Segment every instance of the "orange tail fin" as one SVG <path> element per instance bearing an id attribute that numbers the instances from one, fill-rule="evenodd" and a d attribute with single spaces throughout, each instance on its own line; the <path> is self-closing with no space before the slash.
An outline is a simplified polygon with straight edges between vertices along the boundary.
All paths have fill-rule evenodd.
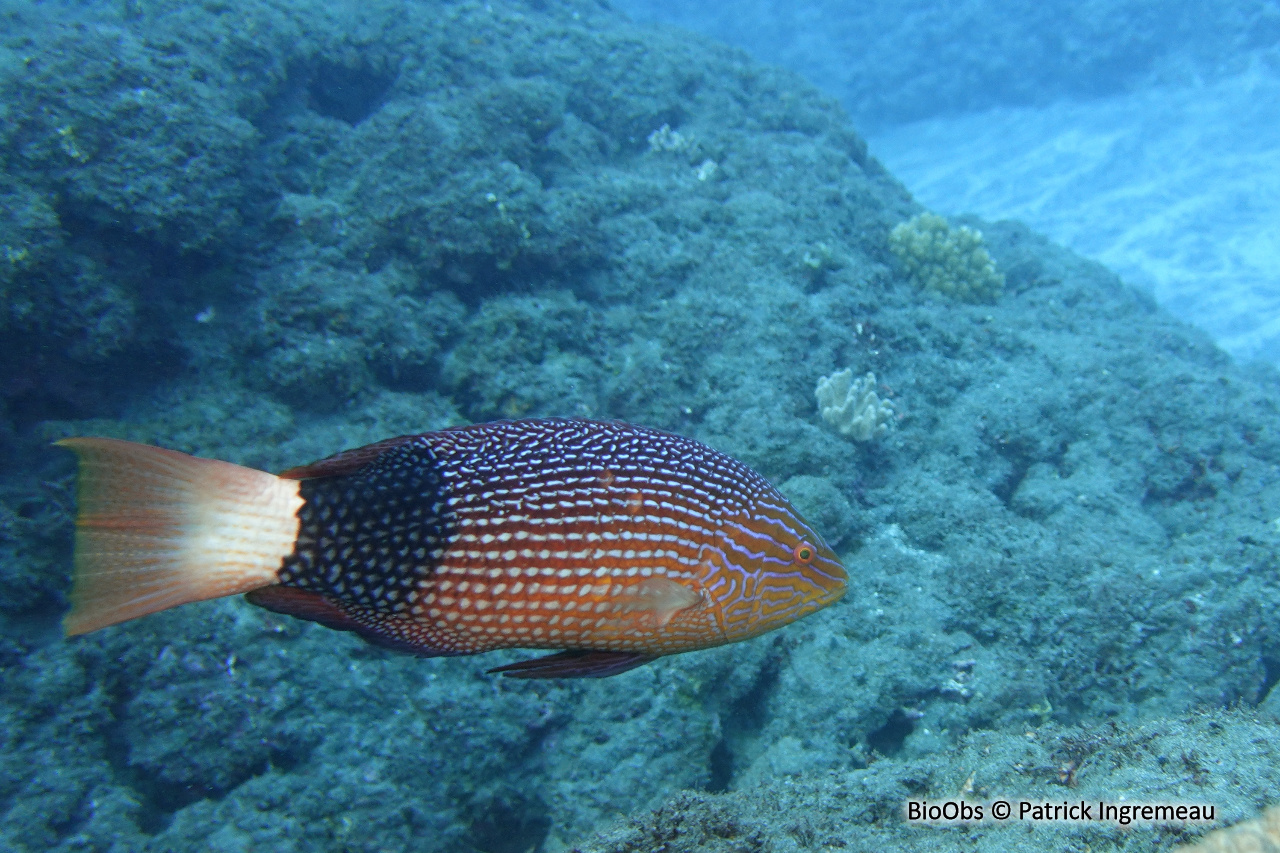
<path id="1" fill-rule="evenodd" d="M 67 636 L 85 633 L 182 604 L 242 593 L 274 583 L 283 558 L 293 551 L 298 531 L 299 482 L 252 469 L 132 442 L 103 438 L 68 438 L 55 443 L 76 452 L 79 462 L 72 608 L 62 622 Z"/>

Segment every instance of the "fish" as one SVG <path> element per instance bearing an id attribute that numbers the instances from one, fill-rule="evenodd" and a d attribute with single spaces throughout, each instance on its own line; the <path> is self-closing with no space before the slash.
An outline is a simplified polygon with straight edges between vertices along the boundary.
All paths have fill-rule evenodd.
<path id="1" fill-rule="evenodd" d="M 237 595 L 262 608 L 356 634 L 374 644 L 423 657 L 466 655 L 515 648 L 555 652 L 488 670 L 517 678 L 606 677 L 662 657 L 747 640 L 814 613 L 841 598 L 849 581 L 844 566 L 822 537 L 765 478 L 730 456 L 687 437 L 621 422 L 548 418 L 497 421 L 391 438 L 277 474 L 114 438 L 74 437 L 54 442 L 79 458 L 71 607 L 62 624 L 68 638 L 193 602 Z"/>

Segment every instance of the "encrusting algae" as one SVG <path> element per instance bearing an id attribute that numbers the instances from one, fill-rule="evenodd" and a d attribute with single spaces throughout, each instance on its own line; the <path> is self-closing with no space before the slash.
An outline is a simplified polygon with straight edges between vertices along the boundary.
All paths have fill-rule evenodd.
<path id="1" fill-rule="evenodd" d="M 73 608 L 63 622 L 68 635 L 80 634 L 186 603 L 243 593 L 258 606 L 356 633 L 368 641 L 422 656 L 461 655 L 518 647 L 559 650 L 557 654 L 491 670 L 522 678 L 610 676 L 664 656 L 748 639 L 808 615 L 841 597 L 847 574 L 830 548 L 767 481 L 741 463 L 694 440 L 622 423 L 550 419 L 497 422 L 389 439 L 277 475 L 111 438 L 72 438 L 57 442 L 79 455 Z"/>
<path id="2" fill-rule="evenodd" d="M 1210 832 L 1196 842 L 1176 848 L 1175 853 L 1280 853 L 1280 805 L 1273 805 L 1264 810 L 1258 817 L 1224 828 Z"/>

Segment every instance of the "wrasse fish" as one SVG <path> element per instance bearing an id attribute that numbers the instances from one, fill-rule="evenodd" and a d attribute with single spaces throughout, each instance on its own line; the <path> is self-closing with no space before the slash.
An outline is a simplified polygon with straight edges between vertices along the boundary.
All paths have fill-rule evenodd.
<path id="1" fill-rule="evenodd" d="M 766 480 L 733 458 L 687 438 L 626 424 L 560 419 L 534 419 L 481 424 L 390 439 L 276 474 L 111 438 L 69 438 L 58 442 L 80 458 L 72 607 L 62 624 L 67 635 L 77 635 L 183 604 L 243 593 L 255 605 L 357 634 L 370 642 L 423 656 L 462 655 L 507 648 L 553 649 L 559 653 L 490 670 L 524 678 L 610 676 L 663 656 L 744 640 L 792 622 L 839 599 L 848 576 L 831 549 Z"/>

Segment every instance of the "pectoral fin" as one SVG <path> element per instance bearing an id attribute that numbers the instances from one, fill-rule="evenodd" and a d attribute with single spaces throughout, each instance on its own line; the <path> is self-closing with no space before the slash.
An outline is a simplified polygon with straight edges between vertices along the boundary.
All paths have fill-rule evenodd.
<path id="1" fill-rule="evenodd" d="M 677 613 L 697 605 L 703 600 L 697 591 L 668 578 L 656 577 L 644 580 L 630 591 L 612 599 L 622 605 L 622 612 L 640 616 L 648 623 L 647 627 L 655 629 L 665 627 Z"/>

